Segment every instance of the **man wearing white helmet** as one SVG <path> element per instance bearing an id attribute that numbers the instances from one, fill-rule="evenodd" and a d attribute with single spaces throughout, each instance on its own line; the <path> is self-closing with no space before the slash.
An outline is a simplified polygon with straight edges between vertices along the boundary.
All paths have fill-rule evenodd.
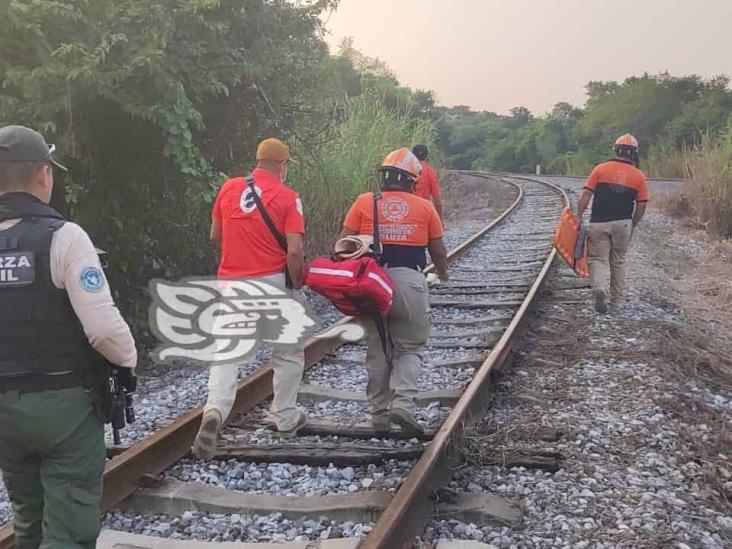
<path id="1" fill-rule="evenodd" d="M 588 264 L 595 301 L 595 309 L 601 313 L 607 312 L 607 279 L 609 270 L 610 280 L 610 305 L 617 308 L 623 307 L 625 303 L 625 258 L 633 231 L 644 215 L 649 197 L 646 176 L 638 167 L 638 141 L 631 134 L 625 134 L 616 140 L 614 148 L 616 157 L 597 166 L 587 180 L 578 204 L 579 220 L 592 199 L 592 212 L 587 234 Z"/>
<path id="2" fill-rule="evenodd" d="M 389 154 L 380 166 L 382 195 L 378 205 L 378 224 L 386 271 L 395 287 L 393 304 L 387 319 L 392 347 L 392 361 L 387 361 L 378 332 L 373 324 L 369 326 L 368 350 L 366 359 L 368 374 L 367 394 L 372 410 L 372 423 L 378 430 L 388 431 L 392 422 L 400 425 L 403 430 L 414 435 L 422 434 L 423 428 L 413 415 L 416 409 L 415 400 L 425 347 L 430 333 L 430 310 L 428 284 L 422 272 L 427 263 L 426 250 L 428 250 L 440 280 L 447 281 L 447 255 L 443 240 L 443 226 L 434 205 L 429 201 L 414 195 L 414 185 L 421 168 L 419 160 L 405 147 Z M 366 193 L 358 197 L 346 216 L 341 236 L 373 235 L 374 193 Z"/>

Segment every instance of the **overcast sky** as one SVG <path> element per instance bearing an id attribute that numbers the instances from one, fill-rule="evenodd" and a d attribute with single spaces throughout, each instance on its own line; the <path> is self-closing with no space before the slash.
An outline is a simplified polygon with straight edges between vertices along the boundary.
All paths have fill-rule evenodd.
<path id="1" fill-rule="evenodd" d="M 666 71 L 676 74 L 697 74 L 708 76 L 723 73 L 732 75 L 732 0 L 628 0 L 619 2 L 610 0 L 341 0 L 340 8 L 328 18 L 329 43 L 335 46 L 345 37 L 353 37 L 356 48 L 387 63 L 405 86 L 434 90 L 442 105 L 470 105 L 477 109 L 504 113 L 514 106 L 523 105 L 540 115 L 559 101 L 568 101 L 577 105 L 584 104 L 584 85 L 591 80 L 621 80 L 630 75 Z"/>

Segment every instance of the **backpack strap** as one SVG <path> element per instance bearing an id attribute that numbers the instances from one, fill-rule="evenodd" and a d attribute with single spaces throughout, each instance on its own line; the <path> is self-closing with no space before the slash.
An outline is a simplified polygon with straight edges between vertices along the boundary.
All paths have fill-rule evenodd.
<path id="1" fill-rule="evenodd" d="M 256 191 L 254 177 L 250 175 L 246 177 L 247 185 L 251 191 L 253 199 L 266 225 L 278 243 L 280 247 L 284 252 L 288 251 L 287 241 L 284 235 L 275 227 L 274 223 L 262 202 L 260 197 Z"/>
<path id="2" fill-rule="evenodd" d="M 387 319 L 381 314 L 371 305 L 367 308 L 367 313 L 373 320 L 379 336 L 384 354 L 388 364 L 392 365 L 392 353 L 391 336 L 389 332 Z M 382 249 L 380 238 L 378 216 L 378 202 L 382 197 L 381 192 L 377 191 L 373 193 L 373 247 L 374 257 L 379 264 L 383 266 Z"/>
<path id="3" fill-rule="evenodd" d="M 372 247 L 374 252 L 374 256 L 381 265 L 382 259 L 382 249 L 380 239 L 378 217 L 378 202 L 382 196 L 380 191 L 372 192 L 373 200 L 373 243 Z"/>

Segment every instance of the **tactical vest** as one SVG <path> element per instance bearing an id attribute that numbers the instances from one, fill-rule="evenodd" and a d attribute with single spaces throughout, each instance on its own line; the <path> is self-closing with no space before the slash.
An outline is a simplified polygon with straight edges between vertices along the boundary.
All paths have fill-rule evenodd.
<path id="1" fill-rule="evenodd" d="M 0 196 L 0 222 L 16 218 L 21 220 L 8 230 L 0 230 L 0 391 L 11 389 L 33 391 L 79 386 L 83 384 L 83 375 L 93 359 L 93 352 L 79 320 L 71 305 L 66 291 L 55 287 L 52 280 L 50 265 L 50 249 L 53 236 L 65 223 L 63 216 L 33 196 L 26 193 L 10 193 Z"/>

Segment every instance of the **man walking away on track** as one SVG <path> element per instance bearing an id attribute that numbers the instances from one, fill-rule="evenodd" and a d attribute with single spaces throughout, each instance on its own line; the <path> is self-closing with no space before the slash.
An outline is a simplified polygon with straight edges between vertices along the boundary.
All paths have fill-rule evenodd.
<path id="1" fill-rule="evenodd" d="M 592 213 L 587 233 L 588 263 L 597 312 L 604 313 L 608 311 L 606 286 L 609 270 L 610 278 L 610 305 L 621 309 L 625 303 L 625 257 L 634 230 L 645 214 L 649 193 L 645 174 L 636 167 L 638 160 L 638 141 L 631 134 L 626 134 L 617 139 L 614 147 L 616 158 L 598 165 L 588 178 L 578 204 L 579 220 L 592 199 Z"/>
<path id="2" fill-rule="evenodd" d="M 416 181 L 415 186 L 414 194 L 427 200 L 432 200 L 435 208 L 441 220 L 444 220 L 441 199 L 441 188 L 439 179 L 437 173 L 431 165 L 427 162 L 428 156 L 428 148 L 424 145 L 420 144 L 413 147 L 413 154 L 419 159 L 421 166 L 421 171 Z"/>
<path id="3" fill-rule="evenodd" d="M 119 379 L 128 387 L 138 358 L 132 333 L 115 305 L 96 250 L 87 233 L 49 206 L 54 185 L 53 166 L 66 170 L 52 158 L 53 149 L 39 133 L 20 125 L 0 128 L 0 466 L 12 506 L 16 548 L 94 548 L 100 529 L 100 505 L 102 498 L 102 477 L 106 459 L 103 418 L 103 395 L 99 389 L 99 380 L 107 377 L 107 369 L 97 352 L 118 368 Z"/>
<path id="4" fill-rule="evenodd" d="M 414 435 L 423 434 L 423 428 L 414 416 L 419 377 L 422 365 L 424 349 L 430 333 L 430 310 L 428 284 L 422 272 L 426 265 L 426 252 L 428 248 L 437 273 L 442 282 L 447 280 L 447 255 L 443 240 L 443 227 L 436 210 L 430 202 L 413 194 L 414 183 L 420 171 L 420 162 L 408 149 L 402 148 L 389 154 L 380 167 L 382 190 L 378 215 L 380 239 L 383 244 L 383 257 L 386 270 L 396 289 L 387 324 L 392 344 L 392 361 L 387 361 L 378 331 L 372 321 L 368 326 L 368 348 L 366 360 L 368 373 L 367 394 L 372 410 L 372 423 L 378 431 L 388 431 L 392 422 L 401 426 L 403 430 Z M 341 236 L 373 235 L 373 193 L 367 193 L 358 197 L 346 216 Z"/>
<path id="5" fill-rule="evenodd" d="M 287 295 L 302 302 L 302 289 L 305 261 L 303 247 L 304 221 L 301 201 L 297 193 L 284 184 L 291 160 L 288 147 L 279 140 L 270 138 L 261 142 L 257 150 L 257 167 L 252 173 L 257 195 L 278 232 L 285 237 L 287 251 L 283 250 L 261 213 L 245 178 L 229 179 L 220 190 L 212 212 L 211 240 L 222 251 L 218 274 L 220 279 L 245 279 L 255 277 L 286 291 Z M 304 369 L 304 348 L 292 349 L 274 344 L 270 366 L 274 369 L 271 411 L 281 436 L 294 436 L 307 423 L 307 415 L 296 407 L 296 400 Z M 193 446 L 193 451 L 199 458 L 210 459 L 215 453 L 220 428 L 232 409 L 235 399 L 238 380 L 238 367 L 230 365 L 213 365 L 210 370 L 208 397 L 201 425 Z"/>

